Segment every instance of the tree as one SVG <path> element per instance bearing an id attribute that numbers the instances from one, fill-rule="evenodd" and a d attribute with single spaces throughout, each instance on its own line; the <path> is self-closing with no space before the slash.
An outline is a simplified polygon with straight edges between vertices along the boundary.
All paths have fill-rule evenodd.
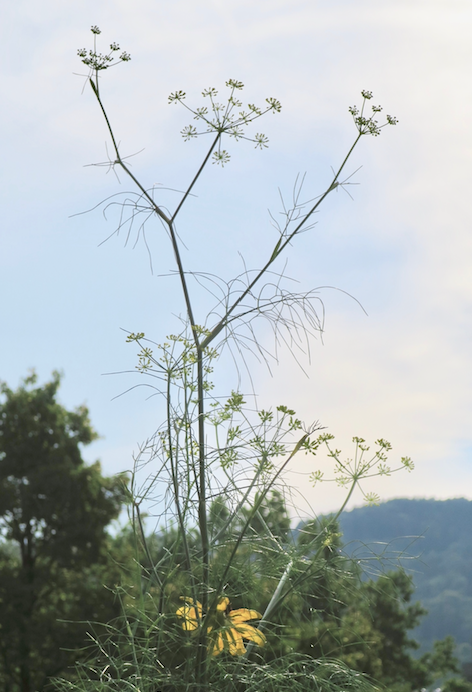
<path id="1" fill-rule="evenodd" d="M 418 602 L 410 603 L 414 590 L 413 580 L 405 572 L 399 570 L 394 572 L 388 572 L 375 581 L 369 580 L 365 586 L 366 602 L 368 611 L 371 615 L 373 628 L 378 633 L 377 654 L 381 662 L 381 680 L 389 687 L 396 685 L 408 685 L 407 689 L 417 690 L 427 686 L 429 677 L 423 662 L 413 658 L 410 652 L 419 648 L 418 643 L 409 637 L 409 631 L 415 628 L 427 612 Z"/>
<path id="2" fill-rule="evenodd" d="M 242 518 L 250 521 L 248 531 L 253 532 L 257 537 L 262 536 L 266 533 L 274 537 L 282 543 L 286 543 L 290 528 L 290 519 L 282 493 L 278 490 L 272 490 L 266 497 L 259 509 L 258 514 L 252 517 L 249 509 L 247 507 L 242 513 Z M 260 498 L 256 493 L 255 502 Z"/>
<path id="3" fill-rule="evenodd" d="M 61 671 L 75 660 L 73 654 L 60 650 L 61 646 L 74 649 L 84 644 L 85 625 L 66 624 L 57 620 L 107 620 L 116 612 L 112 595 L 102 588 L 106 572 L 109 578 L 111 565 L 107 555 L 108 537 L 105 528 L 119 514 L 123 500 L 124 477 L 106 478 L 102 476 L 99 462 L 86 466 L 81 455 L 81 445 L 87 445 L 97 437 L 90 423 L 85 405 L 70 412 L 56 400 L 61 377 L 54 371 L 51 381 L 40 387 L 34 373 L 27 377 L 16 391 L 2 383 L 0 406 L 0 642 L 0 677 L 5 689 L 14 692 L 31 692 L 42 689 L 48 677 Z"/>
<path id="4" fill-rule="evenodd" d="M 322 517 L 318 520 L 311 520 L 299 528 L 298 543 L 302 545 L 320 545 L 324 547 L 318 571 L 298 592 L 299 600 L 292 599 L 286 611 L 292 614 L 285 619 L 293 626 L 292 645 L 296 650 L 316 657 L 333 656 L 392 690 L 410 692 L 431 686 L 435 681 L 460 672 L 457 659 L 454 654 L 455 644 L 452 636 L 434 642 L 433 650 L 417 658 L 412 653 L 421 646 L 410 635 L 428 611 L 418 602 L 411 602 L 415 589 L 412 577 L 401 569 L 384 573 L 377 579 L 362 580 L 362 571 L 356 561 L 342 554 L 342 536 L 337 522 L 333 523 L 330 517 Z M 454 690 L 454 684 L 461 685 L 465 682 L 458 677 L 446 682 Z"/>
<path id="5" fill-rule="evenodd" d="M 467 681 L 450 675 L 460 673 L 455 653 L 455 641 L 450 636 L 434 643 L 432 650 L 418 658 L 413 655 L 420 645 L 410 635 L 427 612 L 419 602 L 413 602 L 414 585 L 411 577 L 402 570 L 385 572 L 377 579 L 363 580 L 361 567 L 355 561 L 344 555 L 342 537 L 338 523 L 327 516 L 308 521 L 295 532 L 299 554 L 305 562 L 313 552 L 319 551 L 316 568 L 292 593 L 281 607 L 281 627 L 273 626 L 267 631 L 266 660 L 277 659 L 292 652 L 320 660 L 334 657 L 395 692 L 410 692 L 432 687 L 433 683 L 445 680 L 441 687 L 452 692 L 469 692 Z M 293 554 L 293 545 L 290 534 L 283 531 L 288 515 L 281 493 L 272 493 L 261 503 L 259 521 L 251 524 L 251 529 L 260 535 L 240 544 L 232 564 L 231 589 L 244 595 L 232 604 L 238 608 L 244 604 L 252 608 L 268 606 L 277 576 L 277 565 L 273 563 L 275 552 L 265 528 L 270 520 L 270 534 L 282 543 L 284 549 Z M 140 558 L 149 570 L 150 563 L 162 566 L 164 560 L 172 560 L 172 570 L 164 569 L 162 576 L 166 573 L 171 575 L 166 587 L 178 595 L 182 590 L 183 554 L 176 549 L 177 531 L 172 527 L 146 538 L 152 559 Z M 211 562 L 212 573 L 218 575 L 224 569 L 228 554 L 234 548 L 234 541 L 214 553 Z M 216 528 L 229 516 L 229 510 L 220 497 L 210 513 Z M 192 555 L 197 554 L 200 547 L 195 541 L 192 545 Z M 133 534 L 128 530 L 122 537 L 132 541 Z M 293 574 L 298 572 L 295 564 Z"/>

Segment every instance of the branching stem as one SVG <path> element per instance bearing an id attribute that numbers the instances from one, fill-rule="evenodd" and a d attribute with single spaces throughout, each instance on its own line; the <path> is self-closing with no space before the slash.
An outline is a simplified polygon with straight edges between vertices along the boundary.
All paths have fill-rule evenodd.
<path id="1" fill-rule="evenodd" d="M 204 348 L 210 344 L 229 322 L 229 318 L 237 307 L 247 296 L 262 277 L 266 273 L 270 266 L 299 232 L 311 216 L 313 215 L 329 193 L 337 187 L 336 183 L 349 158 L 363 134 L 359 133 L 353 144 L 334 177 L 330 185 L 298 225 L 286 238 L 283 242 L 279 240 L 270 258 L 247 287 L 228 309 L 226 313 L 212 330 L 210 334 L 202 341 L 202 347 Z"/>

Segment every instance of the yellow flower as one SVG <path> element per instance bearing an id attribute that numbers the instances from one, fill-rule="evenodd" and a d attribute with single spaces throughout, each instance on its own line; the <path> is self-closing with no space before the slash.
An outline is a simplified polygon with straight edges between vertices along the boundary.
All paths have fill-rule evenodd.
<path id="1" fill-rule="evenodd" d="M 202 605 L 197 600 L 197 605 L 195 608 L 193 599 L 182 597 L 180 599 L 185 601 L 185 605 L 181 607 L 176 611 L 176 615 L 184 620 L 182 624 L 183 630 L 192 631 L 198 628 L 198 625 L 202 618 Z"/>
<path id="2" fill-rule="evenodd" d="M 263 633 L 248 623 L 248 621 L 261 618 L 261 614 L 254 610 L 243 608 L 229 611 L 229 599 L 225 596 L 218 601 L 216 612 L 212 617 L 207 629 L 209 633 L 209 651 L 215 656 L 227 650 L 231 655 L 244 655 L 246 650 L 242 639 L 248 640 L 260 646 L 265 645 L 266 639 Z M 195 602 L 190 598 L 180 597 L 186 603 L 176 611 L 177 616 L 183 619 L 182 628 L 187 631 L 193 631 L 197 629 L 202 618 L 202 607 L 199 601 Z"/>

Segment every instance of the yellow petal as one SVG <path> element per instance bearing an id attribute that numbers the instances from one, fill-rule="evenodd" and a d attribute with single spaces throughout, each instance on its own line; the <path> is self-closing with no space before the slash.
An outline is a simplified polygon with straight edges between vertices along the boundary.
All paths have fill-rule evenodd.
<path id="1" fill-rule="evenodd" d="M 185 619 L 189 617 L 191 611 L 195 611 L 195 609 L 188 606 L 182 606 L 176 611 L 176 615 L 181 618 Z"/>
<path id="2" fill-rule="evenodd" d="M 185 630 L 192 631 L 198 628 L 198 622 L 195 610 L 192 606 L 192 608 L 185 612 L 181 614 L 177 613 L 178 616 L 183 618 L 184 622 L 182 624 L 182 628 Z"/>
<path id="3" fill-rule="evenodd" d="M 178 609 L 179 610 L 183 610 L 181 609 L 195 607 L 195 603 L 193 599 L 188 597 L 180 597 L 180 601 L 181 600 L 185 601 L 185 605 Z M 202 606 L 200 602 L 196 600 L 196 607 L 201 616 L 202 613 Z"/>
<path id="4" fill-rule="evenodd" d="M 243 608 L 239 609 L 233 610 L 229 613 L 229 616 L 232 621 L 237 623 L 255 619 L 259 619 L 262 617 L 261 614 L 254 610 Z"/>
<path id="5" fill-rule="evenodd" d="M 225 597 L 222 597 L 218 603 L 217 607 L 217 611 L 225 611 L 227 608 L 229 604 L 229 598 Z"/>
<path id="6" fill-rule="evenodd" d="M 190 631 L 196 630 L 198 627 L 199 617 L 201 620 L 202 614 L 202 607 L 198 600 L 195 608 L 193 599 L 182 597 L 180 599 L 186 601 L 184 605 L 177 609 L 176 615 L 184 620 L 181 627 L 185 630 Z M 199 614 L 197 617 L 197 609 Z"/>
<path id="7" fill-rule="evenodd" d="M 219 655 L 224 649 L 224 642 L 223 638 L 221 634 L 217 636 L 216 640 L 213 645 L 212 654 L 214 656 Z"/>
<path id="8" fill-rule="evenodd" d="M 251 641 L 260 646 L 264 646 L 266 642 L 265 636 L 263 632 L 247 624 L 239 624 L 235 626 L 235 628 L 241 636 Z"/>
<path id="9" fill-rule="evenodd" d="M 239 655 L 244 655 L 246 652 L 241 635 L 238 631 L 234 629 L 230 629 L 225 633 L 228 644 L 229 652 L 232 656 Z"/>

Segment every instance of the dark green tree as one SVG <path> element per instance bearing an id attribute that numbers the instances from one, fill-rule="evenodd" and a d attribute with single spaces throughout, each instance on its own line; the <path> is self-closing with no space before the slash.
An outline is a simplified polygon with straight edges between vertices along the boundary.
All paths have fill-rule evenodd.
<path id="1" fill-rule="evenodd" d="M 452 673 L 459 673 L 458 661 L 454 655 L 455 643 L 453 637 L 434 642 L 433 651 L 418 658 L 412 654 L 420 645 L 409 635 L 427 613 L 419 602 L 411 602 L 414 591 L 413 579 L 402 570 L 387 572 L 375 580 L 362 581 L 360 568 L 351 560 L 343 557 L 340 548 L 342 544 L 338 525 L 332 523 L 329 517 L 306 524 L 299 534 L 297 543 L 319 550 L 319 568 L 298 592 L 298 601 L 294 597 L 288 607 L 293 619 L 293 646 L 298 652 L 309 653 L 315 657 L 332 656 L 397 692 L 410 692 L 431 686 L 437 679 L 443 679 Z M 456 677 L 450 687 L 465 682 Z"/>
<path id="2" fill-rule="evenodd" d="M 472 692 L 472 683 L 466 679 L 461 677 L 454 677 L 447 680 L 446 681 L 441 688 L 443 692 Z"/>
<path id="3" fill-rule="evenodd" d="M 278 490 L 272 490 L 268 495 L 262 504 L 257 515 L 252 518 L 250 525 L 249 530 L 253 535 L 260 536 L 267 535 L 275 537 L 280 543 L 286 543 L 290 529 L 290 519 L 282 493 Z M 247 507 L 242 513 L 242 518 L 246 519 L 248 515 Z M 254 503 L 259 502 L 259 494 L 255 494 Z"/>
<path id="4" fill-rule="evenodd" d="M 376 581 L 370 579 L 364 587 L 367 607 L 372 619 L 373 628 L 377 634 L 377 655 L 381 662 L 381 680 L 390 688 L 396 687 L 417 690 L 427 686 L 430 681 L 425 661 L 415 659 L 410 652 L 419 648 L 419 644 L 409 636 L 409 632 L 416 627 L 427 612 L 419 602 L 411 603 L 414 590 L 413 579 L 401 570 L 381 575 Z M 374 671 L 366 670 L 367 674 Z"/>
<path id="5" fill-rule="evenodd" d="M 61 376 L 54 371 L 51 381 L 40 387 L 34 373 L 25 379 L 17 390 L 1 385 L 0 418 L 0 686 L 7 692 L 35 692 L 43 689 L 49 677 L 62 671 L 75 660 L 77 648 L 84 645 L 86 625 L 77 620 L 108 620 L 117 612 L 112 593 L 102 586 L 111 578 L 120 578 L 107 552 L 108 536 L 105 528 L 119 514 L 124 498 L 125 477 L 106 478 L 102 476 L 99 462 L 86 466 L 81 455 L 81 445 L 87 445 L 97 437 L 90 423 L 85 405 L 69 412 L 56 399 Z"/>

